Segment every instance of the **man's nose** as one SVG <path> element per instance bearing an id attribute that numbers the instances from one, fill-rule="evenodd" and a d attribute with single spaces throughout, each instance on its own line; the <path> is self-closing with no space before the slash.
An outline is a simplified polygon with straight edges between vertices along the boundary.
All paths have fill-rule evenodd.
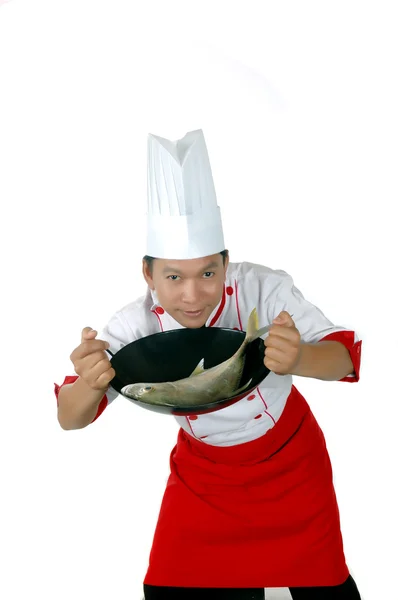
<path id="1" fill-rule="evenodd" d="M 197 283 L 194 281 L 186 281 L 184 285 L 182 296 L 182 300 L 186 303 L 192 304 L 192 305 L 196 303 L 199 296 L 199 292 Z"/>

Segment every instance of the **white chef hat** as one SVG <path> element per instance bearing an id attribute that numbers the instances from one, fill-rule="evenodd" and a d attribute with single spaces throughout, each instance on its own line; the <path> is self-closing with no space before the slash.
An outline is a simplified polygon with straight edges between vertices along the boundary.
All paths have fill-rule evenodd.
<path id="1" fill-rule="evenodd" d="M 148 199 L 147 222 L 147 245 L 146 254 L 155 258 L 184 259 L 200 258 L 218 253 L 225 249 L 221 216 L 217 201 L 207 149 L 202 129 L 187 133 L 182 139 L 174 142 L 151 134 L 148 137 Z"/>

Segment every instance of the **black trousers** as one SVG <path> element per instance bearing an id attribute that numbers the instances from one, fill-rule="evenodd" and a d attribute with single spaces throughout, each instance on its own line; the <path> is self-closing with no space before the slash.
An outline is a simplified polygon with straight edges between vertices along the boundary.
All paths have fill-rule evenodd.
<path id="1" fill-rule="evenodd" d="M 263 588 L 242 589 L 234 588 L 190 588 L 168 587 L 149 586 L 144 584 L 144 593 L 145 600 L 264 600 L 265 596 Z M 352 575 L 347 580 L 341 585 L 329 587 L 303 587 L 289 588 L 293 600 L 362 600 Z"/>

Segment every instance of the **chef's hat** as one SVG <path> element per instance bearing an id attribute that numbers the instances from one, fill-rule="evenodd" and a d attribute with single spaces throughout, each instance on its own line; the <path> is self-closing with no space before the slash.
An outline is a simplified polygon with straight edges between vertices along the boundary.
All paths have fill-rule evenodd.
<path id="1" fill-rule="evenodd" d="M 174 142 L 151 134 L 148 137 L 148 200 L 147 223 L 147 247 L 146 254 L 157 258 L 180 259 L 190 259 L 203 257 L 218 253 L 225 249 L 220 211 L 217 202 L 209 158 L 202 129 L 188 133 L 181 139 Z"/>

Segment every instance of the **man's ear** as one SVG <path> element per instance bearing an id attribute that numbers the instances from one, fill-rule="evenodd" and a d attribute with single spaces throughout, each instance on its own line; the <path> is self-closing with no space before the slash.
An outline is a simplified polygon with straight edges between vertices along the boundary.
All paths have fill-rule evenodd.
<path id="1" fill-rule="evenodd" d="M 142 270 L 145 281 L 151 290 L 154 290 L 154 284 L 151 272 L 148 263 L 144 260 L 143 259 Z"/>

